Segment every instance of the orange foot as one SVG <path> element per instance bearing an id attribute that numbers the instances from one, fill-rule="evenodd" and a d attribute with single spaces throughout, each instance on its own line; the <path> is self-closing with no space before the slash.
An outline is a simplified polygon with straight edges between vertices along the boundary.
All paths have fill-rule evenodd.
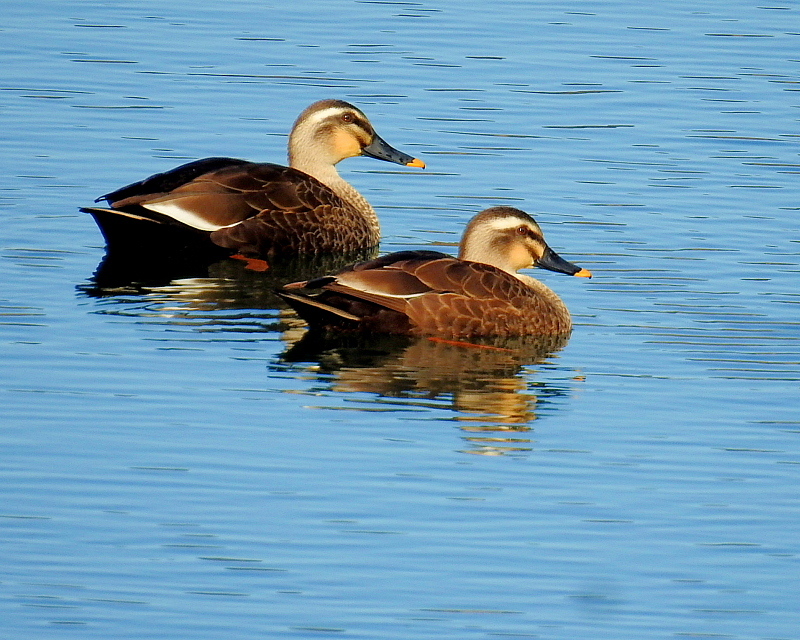
<path id="1" fill-rule="evenodd" d="M 265 271 L 269 269 L 269 263 L 262 259 L 250 258 L 240 254 L 236 254 L 231 256 L 231 258 L 244 261 L 246 264 L 245 268 L 251 270 L 259 272 Z"/>

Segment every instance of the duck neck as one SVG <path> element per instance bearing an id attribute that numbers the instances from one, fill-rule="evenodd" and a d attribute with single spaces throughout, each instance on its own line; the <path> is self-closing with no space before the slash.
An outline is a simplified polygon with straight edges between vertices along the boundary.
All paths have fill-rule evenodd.
<path id="1" fill-rule="evenodd" d="M 334 162 L 327 161 L 312 153 L 303 152 L 299 150 L 305 148 L 300 144 L 290 143 L 289 156 L 289 163 L 291 167 L 310 175 L 331 189 L 348 204 L 354 208 L 361 214 L 367 218 L 376 231 L 380 230 L 377 215 L 368 201 L 350 183 L 343 179 L 337 170 Z"/>

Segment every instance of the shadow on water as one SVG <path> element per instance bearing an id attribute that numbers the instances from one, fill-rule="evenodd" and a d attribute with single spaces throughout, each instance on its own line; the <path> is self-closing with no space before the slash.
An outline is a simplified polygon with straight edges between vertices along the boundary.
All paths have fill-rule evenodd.
<path id="1" fill-rule="evenodd" d="M 168 286 L 174 290 L 187 289 L 187 296 L 180 297 L 191 299 L 200 307 L 209 305 L 229 309 L 270 307 L 283 309 L 286 305 L 272 292 L 285 283 L 307 279 L 335 271 L 353 262 L 371 258 L 378 252 L 375 248 L 352 254 L 293 257 L 271 261 L 266 271 L 255 271 L 244 261 L 205 251 L 185 251 L 176 253 L 143 255 L 130 251 L 108 250 L 89 282 L 78 286 L 78 290 L 91 297 L 100 298 L 122 295 L 148 294 Z"/>
<path id="2" fill-rule="evenodd" d="M 523 340 L 496 340 L 479 344 L 458 343 L 428 338 L 390 337 L 333 337 L 307 332 L 286 350 L 280 360 L 289 363 L 314 363 L 316 374 L 326 380 L 334 392 L 374 394 L 380 398 L 375 403 L 385 407 L 394 401 L 406 406 L 415 406 L 456 412 L 454 419 L 466 434 L 464 439 L 473 446 L 465 452 L 486 455 L 512 454 L 530 450 L 532 422 L 547 402 L 569 392 L 553 383 L 532 384 L 525 373 L 525 368 L 543 364 L 568 343 L 569 336 L 527 338 Z"/>

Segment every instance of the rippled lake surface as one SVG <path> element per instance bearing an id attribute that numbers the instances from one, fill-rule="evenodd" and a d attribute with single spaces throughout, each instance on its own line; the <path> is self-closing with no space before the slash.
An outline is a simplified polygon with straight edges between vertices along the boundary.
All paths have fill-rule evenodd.
<path id="1" fill-rule="evenodd" d="M 4 638 L 543 638 L 677 638 L 795 639 L 800 637 L 800 197 L 800 15 L 794 2 L 508 2 L 332 0 L 311 3 L 6 1 L 0 18 L 2 127 L 0 344 L 2 351 L 0 611 Z M 78 211 L 104 192 L 192 159 L 220 155 L 283 163 L 288 129 L 304 106 L 324 97 L 344 98 L 364 109 L 386 141 L 427 161 L 425 172 L 356 157 L 338 166 L 379 211 L 384 231 L 382 250 L 442 246 L 452 252 L 467 219 L 486 206 L 506 204 L 532 213 L 559 254 L 595 273 L 592 281 L 536 272 L 571 308 L 576 326 L 568 343 L 553 351 L 484 351 L 425 341 L 309 346 L 301 322 L 273 298 L 274 275 L 248 272 L 233 260 L 175 273 L 148 269 L 149 247 L 141 246 L 142 264 L 115 266 L 91 217 Z"/>

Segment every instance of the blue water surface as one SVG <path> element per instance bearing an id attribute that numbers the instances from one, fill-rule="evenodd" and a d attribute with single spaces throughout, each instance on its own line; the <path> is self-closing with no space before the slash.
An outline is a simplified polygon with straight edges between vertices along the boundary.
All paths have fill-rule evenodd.
<path id="1" fill-rule="evenodd" d="M 0 475 L 0 616 L 3 638 L 155 638 L 608 639 L 715 638 L 794 640 L 800 637 L 800 307 L 800 199 L 800 22 L 794 2 L 506 2 L 335 0 L 288 4 L 234 0 L 224 3 L 9 0 L 0 19 L 0 114 L 2 118 L 0 292 Z M 429 246 L 453 252 L 467 219 L 488 205 L 512 205 L 532 213 L 559 254 L 594 273 L 592 281 L 536 271 L 567 303 L 576 324 L 568 344 L 553 353 L 477 350 L 426 341 L 302 349 L 303 324 L 272 295 L 273 280 L 228 260 L 203 270 L 103 281 L 105 244 L 91 217 L 77 210 L 105 192 L 192 159 L 220 155 L 284 163 L 287 132 L 299 112 L 314 100 L 342 98 L 360 106 L 389 143 L 426 161 L 425 172 L 356 157 L 338 166 L 378 210 L 383 227 L 382 251 Z M 142 266 L 154 258 L 151 247 L 141 246 Z"/>

